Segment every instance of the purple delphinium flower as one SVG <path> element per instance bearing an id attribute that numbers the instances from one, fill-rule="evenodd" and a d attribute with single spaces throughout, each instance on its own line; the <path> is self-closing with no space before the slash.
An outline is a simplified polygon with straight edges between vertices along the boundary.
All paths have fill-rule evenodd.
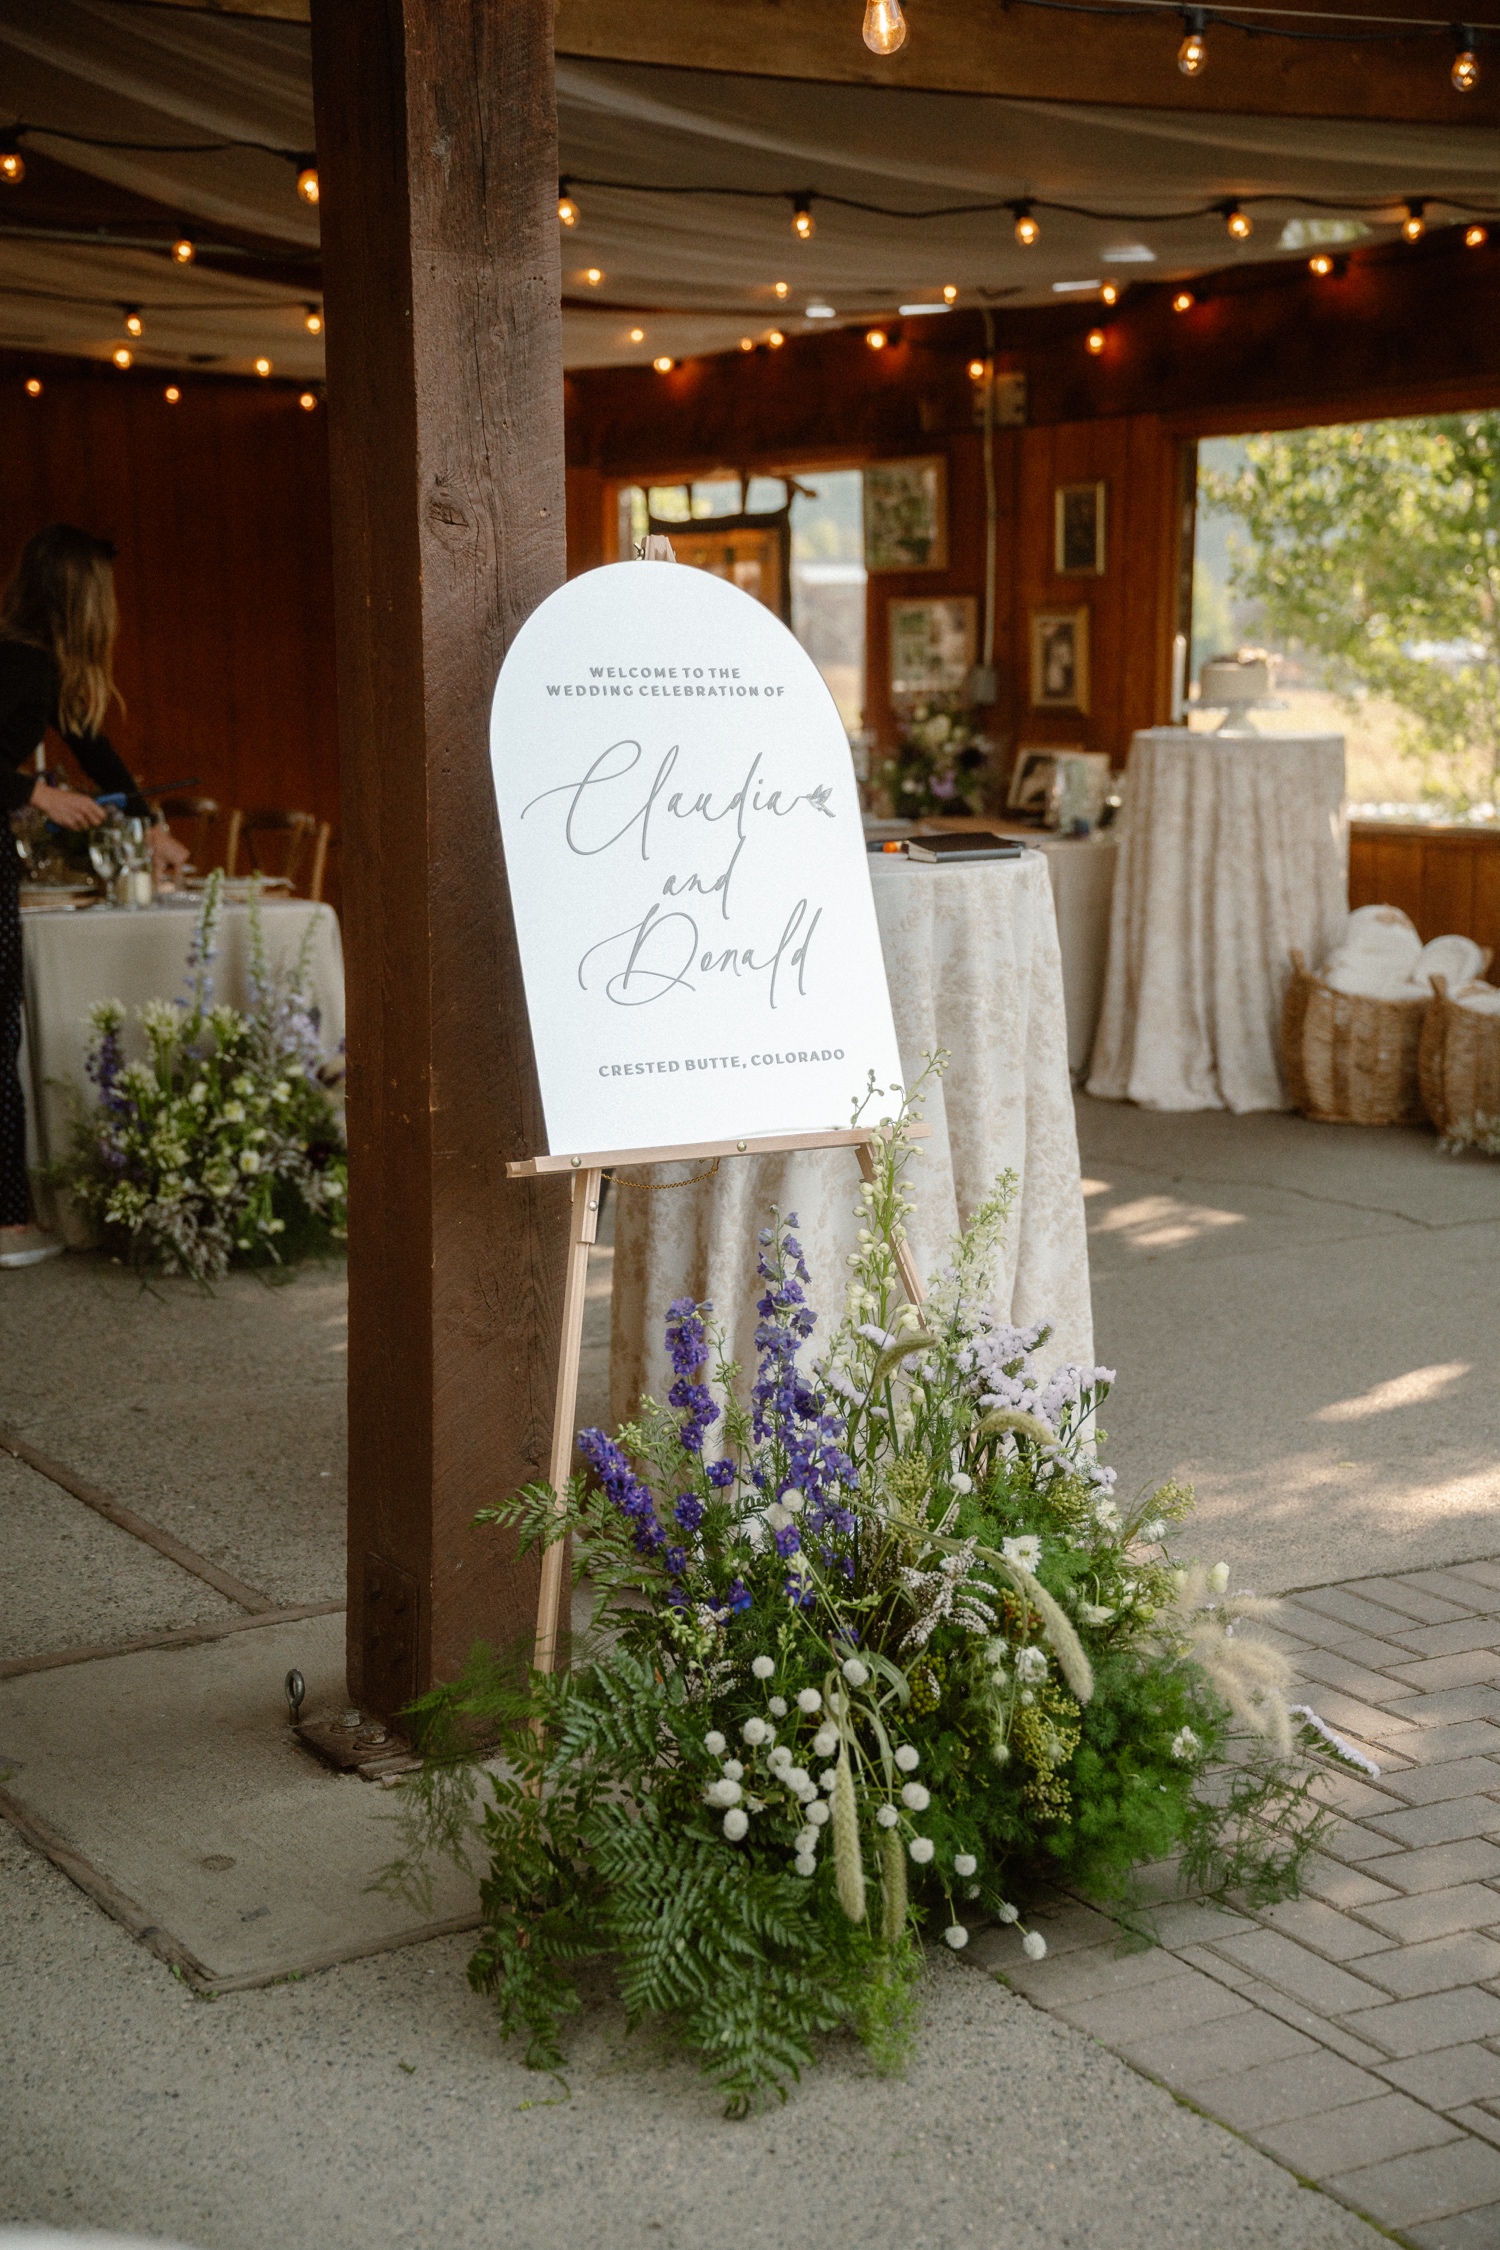
<path id="1" fill-rule="evenodd" d="M 777 1555 L 784 1559 L 799 1552 L 801 1547 L 800 1537 L 795 1523 L 789 1522 L 777 1530 L 773 1536 Z"/>
<path id="2" fill-rule="evenodd" d="M 733 1612 L 742 1613 L 748 1611 L 752 1605 L 752 1597 L 750 1591 L 737 1576 L 731 1583 L 726 1596 L 727 1605 Z"/>
<path id="3" fill-rule="evenodd" d="M 707 1334 L 702 1314 L 713 1309 L 685 1297 L 672 1302 L 666 1320 L 666 1346 L 676 1378 L 668 1393 L 668 1402 L 683 1416 L 678 1433 L 685 1452 L 701 1456 L 706 1431 L 721 1415 L 701 1377 L 707 1354 Z"/>
<path id="4" fill-rule="evenodd" d="M 721 1459 L 708 1465 L 706 1471 L 709 1483 L 720 1490 L 734 1483 L 736 1473 L 734 1463 L 726 1459 Z"/>
<path id="5" fill-rule="evenodd" d="M 842 1447 L 846 1424 L 830 1411 L 827 1396 L 797 1369 L 797 1353 L 815 1325 L 816 1317 L 807 1306 L 802 1285 L 809 1278 L 795 1234 L 796 1214 L 789 1214 L 781 1228 L 764 1232 L 757 1272 L 768 1285 L 756 1308 L 760 1318 L 755 1332 L 760 1358 L 752 1394 L 753 1430 L 757 1440 L 771 1439 L 785 1454 L 785 1473 L 776 1487 L 778 1499 L 794 1489 L 806 1499 L 809 1528 L 852 1537 L 855 1519 L 846 1498 L 858 1483 L 852 1463 Z M 764 1471 L 752 1472 L 757 1485 L 765 1489 Z"/>
<path id="6" fill-rule="evenodd" d="M 578 1442 L 580 1453 L 599 1478 L 607 1496 L 635 1526 L 635 1545 L 642 1554 L 654 1553 L 665 1544 L 665 1535 L 658 1520 L 654 1496 L 635 1472 L 625 1452 L 599 1428 L 580 1431 Z"/>
<path id="7" fill-rule="evenodd" d="M 703 1503 L 691 1493 L 680 1495 L 676 1502 L 673 1513 L 677 1522 L 683 1530 L 691 1534 L 700 1528 L 705 1512 Z"/>
<path id="8" fill-rule="evenodd" d="M 685 1548 L 678 1545 L 665 1547 L 662 1558 L 666 1568 L 675 1577 L 679 1577 L 685 1573 L 688 1567 L 688 1556 Z"/>

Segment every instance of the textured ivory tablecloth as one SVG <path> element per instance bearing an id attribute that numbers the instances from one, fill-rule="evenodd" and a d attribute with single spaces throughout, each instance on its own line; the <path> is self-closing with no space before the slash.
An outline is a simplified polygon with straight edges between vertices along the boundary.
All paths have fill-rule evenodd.
<path id="1" fill-rule="evenodd" d="M 28 1162 L 39 1163 L 66 1153 L 71 1125 L 70 1083 L 91 1101 L 94 1094 L 86 1075 L 90 1008 L 102 1000 L 119 1000 L 126 1007 L 125 1049 L 132 1060 L 146 1051 L 133 1012 L 152 999 L 172 1000 L 185 993 L 186 962 L 196 920 L 195 907 L 186 902 L 131 911 L 98 907 L 79 913 L 22 914 L 25 994 L 21 1073 L 28 1114 Z M 301 900 L 264 900 L 261 907 L 268 958 L 274 967 L 293 963 L 309 923 L 314 924 L 308 991 L 319 1012 L 324 1054 L 337 1054 L 344 1035 L 344 977 L 339 922 L 330 905 Z M 240 1007 L 247 1001 L 249 909 L 231 904 L 223 912 L 214 967 L 214 1000 Z"/>
<path id="2" fill-rule="evenodd" d="M 1000 1302 L 1018 1324 L 1047 1316 L 1055 1325 L 1048 1361 L 1093 1363 L 1091 1302 L 1056 921 L 1046 863 L 1039 852 L 1020 859 L 943 868 L 875 858 L 871 877 L 902 1062 L 908 1084 L 920 1073 L 923 1055 L 941 1046 L 951 1051 L 945 1077 L 925 1106 L 932 1133 L 908 1171 L 918 1203 L 909 1228 L 921 1272 L 941 1264 L 949 1238 L 989 1192 L 998 1173 L 1013 1168 L 1020 1184 L 1005 1247 Z M 858 1223 L 853 1213 L 860 1175 L 852 1150 L 726 1161 L 712 1181 L 664 1194 L 617 1187 L 611 1370 L 612 1414 L 624 1420 L 645 1390 L 663 1398 L 669 1381 L 661 1328 L 668 1303 L 682 1294 L 711 1299 L 729 1336 L 731 1354 L 753 1375 L 756 1236 L 771 1205 L 796 1212 L 811 1280 L 807 1298 L 820 1317 L 810 1348 L 815 1352 L 838 1325 Z M 680 1179 L 703 1167 L 693 1164 L 625 1177 Z"/>
<path id="3" fill-rule="evenodd" d="M 1136 733 L 1130 753 L 1104 1001 L 1087 1084 L 1089 1094 L 1169 1111 L 1226 1108 L 1237 1113 L 1289 1107 L 1280 1066 L 1280 1015 L 1294 947 L 1319 964 L 1347 920 L 1347 830 L 1343 813 L 1344 745 L 1342 736 L 1223 737 L 1162 727 Z"/>

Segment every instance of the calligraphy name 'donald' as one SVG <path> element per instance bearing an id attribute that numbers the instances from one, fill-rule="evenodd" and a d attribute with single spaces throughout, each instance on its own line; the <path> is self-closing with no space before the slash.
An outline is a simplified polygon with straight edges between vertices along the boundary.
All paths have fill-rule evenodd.
<path id="1" fill-rule="evenodd" d="M 718 920 L 729 923 L 734 880 L 754 822 L 793 817 L 835 819 L 828 784 L 790 794 L 761 780 L 762 753 L 754 754 L 738 787 L 723 798 L 712 789 L 671 788 L 681 754 L 678 744 L 665 751 L 650 775 L 641 743 L 625 737 L 601 751 L 580 778 L 548 788 L 525 804 L 522 819 L 550 798 L 567 799 L 562 835 L 568 851 L 583 859 L 623 852 L 648 864 L 656 854 L 677 857 L 695 836 L 718 847 L 712 862 L 667 873 L 660 898 L 716 900 Z M 700 975 L 765 976 L 768 1006 L 776 1008 L 779 983 L 794 973 L 798 994 L 805 994 L 809 952 L 822 912 L 803 897 L 794 902 L 775 941 L 705 945 L 697 914 L 680 905 L 665 909 L 654 899 L 641 919 L 588 947 L 578 962 L 577 979 L 584 990 L 595 977 L 616 1006 L 644 1006 L 674 991 L 695 991 Z"/>

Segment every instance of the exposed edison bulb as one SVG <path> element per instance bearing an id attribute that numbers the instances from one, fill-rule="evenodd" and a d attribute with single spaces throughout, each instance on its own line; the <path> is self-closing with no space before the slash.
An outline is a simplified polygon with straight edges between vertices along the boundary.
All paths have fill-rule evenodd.
<path id="1" fill-rule="evenodd" d="M 33 377 L 26 380 L 24 387 L 28 396 L 35 398 L 41 396 L 43 391 L 43 385 L 40 379 Z"/>
<path id="2" fill-rule="evenodd" d="M 563 226 L 570 229 L 576 227 L 581 216 L 579 207 L 565 186 L 560 184 L 560 190 L 557 208 L 558 219 Z"/>
<path id="3" fill-rule="evenodd" d="M 894 53 L 904 44 L 907 36 L 907 26 L 899 0 L 868 0 L 863 17 L 863 40 L 867 47 L 876 54 L 887 55 Z"/>
<path id="4" fill-rule="evenodd" d="M 656 372 L 663 375 L 672 372 L 675 364 L 673 358 L 667 355 L 660 355 L 653 360 L 653 366 Z"/>
<path id="5" fill-rule="evenodd" d="M 1107 306 L 1112 306 L 1117 303 L 1119 295 L 1118 286 L 1112 283 L 1106 283 L 1101 287 L 1100 294 L 1101 301 Z"/>
<path id="6" fill-rule="evenodd" d="M 774 293 L 778 299 L 784 300 L 789 295 L 789 284 L 783 280 L 778 280 L 774 285 Z"/>
<path id="7" fill-rule="evenodd" d="M 1401 228 L 1402 235 L 1410 243 L 1415 243 L 1422 238 L 1426 231 L 1425 204 L 1419 201 L 1409 202 Z"/>
<path id="8" fill-rule="evenodd" d="M 165 402 L 172 406 L 180 402 L 181 396 L 180 388 L 173 383 L 165 387 L 163 395 Z"/>
<path id="9" fill-rule="evenodd" d="M 943 286 L 941 294 L 944 302 L 949 305 L 955 304 L 960 292 L 956 284 L 947 284 Z"/>
<path id="10" fill-rule="evenodd" d="M 785 337 L 782 331 L 774 328 L 767 331 L 765 341 L 770 349 L 778 349 L 785 343 Z"/>
<path id="11" fill-rule="evenodd" d="M 253 361 L 254 371 L 261 378 L 269 377 L 273 371 L 273 363 L 267 356 L 259 356 Z"/>
<path id="12" fill-rule="evenodd" d="M 1088 332 L 1086 339 L 1086 347 L 1090 354 L 1099 355 L 1104 351 L 1106 342 L 1106 333 L 1102 328 L 1096 327 Z"/>
<path id="13" fill-rule="evenodd" d="M 127 348 L 122 346 L 115 349 L 112 355 L 113 362 L 121 371 L 129 369 L 133 362 L 133 353 Z"/>
<path id="14" fill-rule="evenodd" d="M 139 339 L 143 334 L 143 322 L 139 308 L 127 305 L 124 309 L 124 326 L 127 333 L 133 338 Z"/>
<path id="15" fill-rule="evenodd" d="M 868 347 L 875 352 L 883 351 L 888 342 L 888 336 L 886 331 L 877 327 L 871 329 L 866 332 L 865 340 Z"/>
<path id="16" fill-rule="evenodd" d="M 312 412 L 316 410 L 319 402 L 316 394 L 311 391 L 305 391 L 299 395 L 299 405 L 304 412 Z"/>
<path id="17" fill-rule="evenodd" d="M 1249 239 L 1253 231 L 1252 221 L 1238 205 L 1230 205 L 1225 212 L 1225 223 L 1229 235 L 1237 241 L 1243 241 Z"/>
<path id="18" fill-rule="evenodd" d="M 815 224 L 810 205 L 810 197 L 799 194 L 793 201 L 792 231 L 801 242 L 811 241 L 815 231 Z"/>
<path id="19" fill-rule="evenodd" d="M 1177 58 L 1179 70 L 1185 75 L 1191 77 L 1201 75 L 1208 65 L 1208 48 L 1204 34 L 1205 12 L 1200 9 L 1192 9 L 1186 14 L 1187 32 L 1179 47 Z"/>
<path id="20" fill-rule="evenodd" d="M 755 347 L 754 339 L 748 336 L 744 336 L 739 339 L 739 348 L 742 353 L 749 353 L 754 351 Z"/>
<path id="21" fill-rule="evenodd" d="M 1456 91 L 1467 94 L 1475 90 L 1479 82 L 1480 74 L 1478 59 L 1471 45 L 1466 43 L 1456 55 L 1451 68 L 1451 83 Z"/>
<path id="22" fill-rule="evenodd" d="M 598 287 L 605 278 L 602 270 L 596 267 L 591 267 L 585 271 L 585 280 L 590 287 Z"/>
<path id="23" fill-rule="evenodd" d="M 319 203 L 320 195 L 319 175 L 316 166 L 312 164 L 306 164 L 299 171 L 296 183 L 297 194 L 308 206 L 315 206 Z"/>
<path id="24" fill-rule="evenodd" d="M 1466 228 L 1464 238 L 1465 246 L 1474 249 L 1484 247 L 1489 239 L 1488 230 L 1484 225 L 1476 223 Z"/>
<path id="25" fill-rule="evenodd" d="M 968 363 L 968 374 L 971 380 L 977 383 L 984 380 L 986 372 L 986 363 L 983 359 L 975 358 Z"/>
<path id="26" fill-rule="evenodd" d="M 189 238 L 182 237 L 172 242 L 170 254 L 174 262 L 182 265 L 191 264 L 196 256 L 195 246 Z"/>
<path id="27" fill-rule="evenodd" d="M 1172 309 L 1179 314 L 1185 313 L 1193 308 L 1195 301 L 1193 293 L 1187 290 L 1180 290 L 1172 297 Z"/>
<path id="28" fill-rule="evenodd" d="M 1014 233 L 1017 243 L 1025 248 L 1035 244 L 1039 236 L 1040 229 L 1028 205 L 1016 206 Z"/>
<path id="29" fill-rule="evenodd" d="M 0 152 L 0 178 L 10 184 L 20 184 L 25 178 L 25 162 L 17 147 L 9 147 Z"/>
<path id="30" fill-rule="evenodd" d="M 639 327 L 634 327 L 629 332 L 629 341 L 638 345 L 645 340 L 645 331 Z"/>
<path id="31" fill-rule="evenodd" d="M 1309 272 L 1319 277 L 1326 277 L 1332 273 L 1334 264 L 1333 258 L 1328 253 L 1317 253 L 1308 260 Z"/>
<path id="32" fill-rule="evenodd" d="M 309 304 L 305 307 L 304 318 L 304 327 L 307 333 L 316 336 L 322 332 L 324 324 L 322 310 L 315 304 Z"/>

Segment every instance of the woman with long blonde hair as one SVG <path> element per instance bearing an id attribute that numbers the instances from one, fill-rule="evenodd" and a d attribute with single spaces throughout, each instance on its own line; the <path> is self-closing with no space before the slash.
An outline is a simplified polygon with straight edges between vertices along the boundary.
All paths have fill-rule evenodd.
<path id="1" fill-rule="evenodd" d="M 28 542 L 0 602 L 0 807 L 7 815 L 35 805 L 56 826 L 75 830 L 99 825 L 106 815 L 92 795 L 47 781 L 39 753 L 49 726 L 59 734 L 82 771 L 104 793 L 122 793 L 127 813 L 149 815 L 133 779 L 102 730 L 111 701 L 120 701 L 113 677 L 113 652 L 118 622 L 112 571 L 115 549 L 110 543 L 68 524 L 43 528 Z M 0 1267 L 31 1265 L 55 1254 L 63 1246 L 31 1224 L 25 1157 L 25 1114 L 17 1066 L 22 1000 L 22 958 L 19 913 L 19 861 L 16 852 L 0 848 Z M 184 860 L 186 852 L 164 828 L 155 828 L 151 840 L 158 868 Z"/>

